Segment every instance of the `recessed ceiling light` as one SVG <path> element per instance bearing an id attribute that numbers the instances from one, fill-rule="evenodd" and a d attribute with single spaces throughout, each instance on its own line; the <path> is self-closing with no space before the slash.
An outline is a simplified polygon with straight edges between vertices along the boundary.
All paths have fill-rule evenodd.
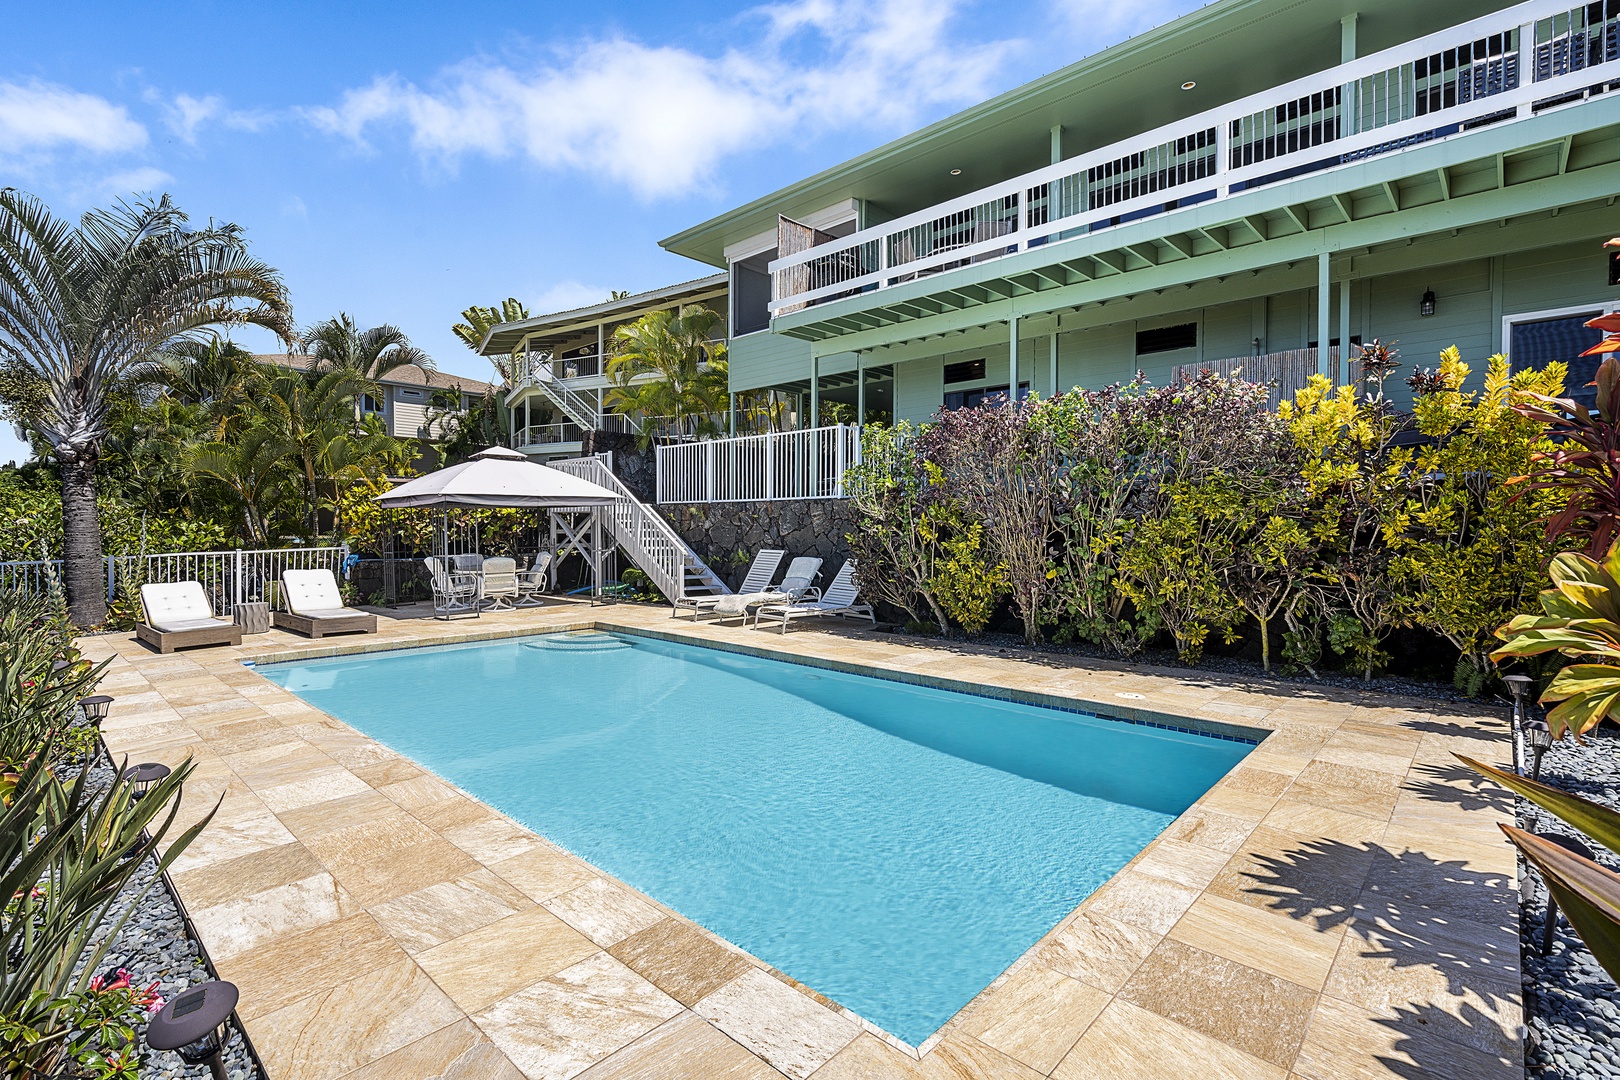
<path id="1" fill-rule="evenodd" d="M 1195 88 L 1197 82 L 1189 80 L 1181 84 L 1181 90 L 1185 91 L 1189 91 Z"/>
<path id="2" fill-rule="evenodd" d="M 960 168 L 954 168 L 950 170 L 950 175 L 955 176 L 961 175 L 962 171 Z"/>

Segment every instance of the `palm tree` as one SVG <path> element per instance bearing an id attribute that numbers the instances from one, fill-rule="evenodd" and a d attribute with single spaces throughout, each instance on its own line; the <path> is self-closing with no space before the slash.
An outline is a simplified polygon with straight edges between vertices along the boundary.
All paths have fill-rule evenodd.
<path id="1" fill-rule="evenodd" d="M 348 313 L 340 313 L 337 317 L 320 323 L 305 332 L 301 345 L 313 360 L 312 368 L 319 372 L 347 370 L 368 383 L 374 383 L 397 368 L 414 365 L 426 371 L 435 370 L 434 362 L 428 354 L 411 344 L 402 329 L 387 324 L 362 330 Z"/>
<path id="2" fill-rule="evenodd" d="M 323 373 L 285 369 L 261 389 L 254 428 L 267 428 L 270 452 L 286 461 L 296 475 L 299 494 L 311 538 L 319 536 L 319 512 L 324 502 L 333 503 L 340 485 L 361 478 L 378 479 L 386 469 L 402 466 L 411 457 L 408 443 L 357 422 L 353 402 L 368 383 L 349 368 L 340 367 Z"/>
<path id="3" fill-rule="evenodd" d="M 296 338 L 289 300 L 278 273 L 249 254 L 242 231 L 230 223 L 194 229 L 167 195 L 85 213 L 76 226 L 52 216 L 39 199 L 9 188 L 0 190 L 0 359 L 22 366 L 44 389 L 36 427 L 49 443 L 61 474 L 65 581 L 70 617 L 80 626 L 97 625 L 106 619 L 105 575 L 95 495 L 97 464 L 105 435 L 110 395 L 121 381 L 152 362 L 160 350 L 210 327 L 257 324 L 290 342 Z"/>
<path id="4" fill-rule="evenodd" d="M 718 418 L 728 403 L 727 343 L 710 338 L 721 317 L 707 307 L 689 304 L 675 313 L 665 310 L 652 312 L 613 331 L 613 355 L 606 372 L 613 385 L 605 401 L 622 413 L 636 412 L 647 418 L 665 418 L 681 434 L 718 434 Z M 642 424 L 642 443 L 651 442 L 652 425 Z"/>
<path id="5" fill-rule="evenodd" d="M 497 325 L 529 318 L 529 313 L 525 306 L 515 298 L 510 297 L 503 301 L 499 309 L 474 305 L 462 311 L 462 318 L 467 322 L 454 324 L 451 331 L 477 353 L 491 329 Z M 493 356 L 489 358 L 504 385 L 510 385 L 514 377 L 512 360 L 516 357 L 518 351 L 515 346 L 507 358 Z"/>
<path id="6" fill-rule="evenodd" d="M 269 512 L 287 483 L 289 467 L 272 429 L 267 426 L 251 427 L 232 441 L 212 441 L 189 446 L 182 451 L 183 469 L 192 480 L 213 481 L 229 489 L 239 503 L 245 535 L 257 544 L 268 544 L 270 537 Z"/>

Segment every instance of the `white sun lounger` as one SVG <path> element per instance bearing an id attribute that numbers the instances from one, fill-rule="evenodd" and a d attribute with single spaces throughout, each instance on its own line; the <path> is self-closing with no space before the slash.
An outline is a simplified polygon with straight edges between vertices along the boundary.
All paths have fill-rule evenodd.
<path id="1" fill-rule="evenodd" d="M 766 603 L 789 603 L 813 591 L 813 582 L 819 575 L 823 560 L 816 557 L 803 556 L 793 559 L 781 582 L 765 591 L 745 592 L 719 598 L 711 610 L 723 617 L 747 616 L 749 612 Z"/>
<path id="2" fill-rule="evenodd" d="M 782 549 L 762 548 L 756 554 L 736 595 L 764 592 L 770 584 L 785 554 Z M 672 617 L 679 614 L 682 608 L 690 607 L 692 611 L 692 621 L 696 621 L 700 613 L 714 610 L 716 605 L 733 594 L 680 597 L 673 602 Z"/>
<path id="3" fill-rule="evenodd" d="M 781 624 L 781 633 L 785 634 L 788 622 L 795 618 L 833 615 L 848 618 L 864 618 L 875 626 L 875 612 L 871 605 L 859 602 L 857 588 L 854 580 L 855 560 L 848 560 L 825 590 L 817 596 L 803 598 L 791 603 L 765 603 L 756 611 L 754 624 L 757 629 L 761 620 L 778 620 Z"/>
<path id="4" fill-rule="evenodd" d="M 216 618 L 206 592 L 197 580 L 180 582 L 144 584 L 139 588 L 145 622 L 136 626 L 137 639 L 153 646 L 163 653 L 170 653 L 176 648 L 215 644 L 240 645 L 242 638 L 242 628 L 229 620 Z"/>
<path id="5" fill-rule="evenodd" d="M 284 570 L 281 577 L 282 591 L 288 610 L 273 612 L 272 619 L 274 627 L 298 631 L 314 639 L 328 634 L 350 632 L 377 632 L 376 616 L 344 606 L 334 575 L 329 570 Z"/>

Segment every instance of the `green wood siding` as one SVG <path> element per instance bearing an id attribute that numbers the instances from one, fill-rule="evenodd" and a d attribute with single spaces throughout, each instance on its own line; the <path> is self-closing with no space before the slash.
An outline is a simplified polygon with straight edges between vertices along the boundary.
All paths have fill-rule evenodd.
<path id="1" fill-rule="evenodd" d="M 811 346 L 808 342 L 771 333 L 766 331 L 735 338 L 729 344 L 729 383 L 733 391 L 754 389 L 808 379 L 810 371 Z"/>

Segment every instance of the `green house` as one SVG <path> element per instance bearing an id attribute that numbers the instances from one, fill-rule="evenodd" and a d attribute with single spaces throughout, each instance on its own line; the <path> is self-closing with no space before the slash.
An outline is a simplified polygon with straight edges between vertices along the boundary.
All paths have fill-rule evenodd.
<path id="1" fill-rule="evenodd" d="M 1572 359 L 1599 336 L 1581 323 L 1615 305 L 1620 265 L 1601 245 L 1620 229 L 1620 0 L 1571 7 L 1567 0 L 1506 5 L 1455 0 L 1218 0 L 1196 12 L 663 240 L 664 246 L 729 274 L 730 387 L 800 395 L 797 424 L 885 414 L 918 420 L 1013 389 L 1042 394 L 1129 379 L 1139 369 L 1158 384 L 1204 366 L 1273 382 L 1281 395 L 1317 370 L 1341 381 L 1357 378 L 1351 343 L 1395 339 L 1405 364 L 1427 367 L 1452 343 L 1481 371 L 1485 357 L 1501 350 L 1517 366 Z M 1573 384 L 1590 379 L 1591 361 L 1580 361 Z"/>

